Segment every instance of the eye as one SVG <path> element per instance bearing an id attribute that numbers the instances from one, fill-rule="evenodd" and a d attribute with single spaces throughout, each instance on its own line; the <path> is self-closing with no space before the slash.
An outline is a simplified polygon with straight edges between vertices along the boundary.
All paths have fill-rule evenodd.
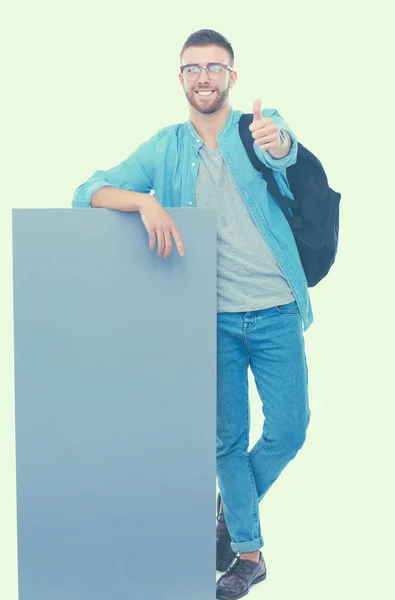
<path id="1" fill-rule="evenodd" d="M 213 64 L 208 67 L 209 71 L 214 73 L 218 73 L 224 70 L 224 68 L 219 64 Z"/>
<path id="2" fill-rule="evenodd" d="M 199 67 L 195 66 L 190 66 L 185 69 L 187 73 L 196 73 L 200 71 Z"/>

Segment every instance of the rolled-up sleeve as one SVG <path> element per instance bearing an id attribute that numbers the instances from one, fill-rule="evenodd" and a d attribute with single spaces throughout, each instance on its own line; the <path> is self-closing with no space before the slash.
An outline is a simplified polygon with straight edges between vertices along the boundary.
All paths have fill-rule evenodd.
<path id="1" fill-rule="evenodd" d="M 72 201 L 72 207 L 77 208 L 88 208 L 92 206 L 91 202 L 93 194 L 98 190 L 103 187 L 109 186 L 121 189 L 143 193 L 150 193 L 153 187 L 153 182 L 155 167 L 156 142 L 159 134 L 156 134 L 148 140 L 143 143 L 131 154 L 127 158 L 117 165 L 107 170 L 98 170 L 85 182 L 75 190 Z"/>
<path id="2" fill-rule="evenodd" d="M 277 127 L 286 131 L 289 135 L 291 139 L 291 146 L 289 152 L 285 157 L 278 159 L 272 157 L 268 151 L 262 150 L 254 141 L 254 150 L 260 161 L 268 167 L 275 171 L 282 171 L 287 168 L 296 163 L 297 157 L 297 151 L 298 143 L 295 135 L 288 125 L 283 119 L 276 109 L 262 109 L 262 116 L 265 118 L 271 118 Z"/>

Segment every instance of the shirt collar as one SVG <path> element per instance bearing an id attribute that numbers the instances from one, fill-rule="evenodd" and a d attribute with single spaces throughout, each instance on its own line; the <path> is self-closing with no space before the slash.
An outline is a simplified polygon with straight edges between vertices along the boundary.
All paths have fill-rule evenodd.
<path id="1" fill-rule="evenodd" d="M 217 136 L 216 135 L 217 139 L 223 139 L 226 135 L 230 126 L 233 121 L 234 117 L 234 109 L 230 106 L 229 114 L 225 122 Z M 187 123 L 189 131 L 193 139 L 194 144 L 199 148 L 204 144 L 193 125 L 191 120 L 189 119 Z"/>

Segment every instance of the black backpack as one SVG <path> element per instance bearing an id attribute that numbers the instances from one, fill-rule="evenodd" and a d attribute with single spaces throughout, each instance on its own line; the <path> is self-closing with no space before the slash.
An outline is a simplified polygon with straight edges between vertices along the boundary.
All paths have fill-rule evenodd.
<path id="1" fill-rule="evenodd" d="M 309 287 L 313 287 L 326 276 L 335 260 L 338 244 L 340 194 L 329 187 L 327 177 L 320 161 L 306 148 L 298 142 L 297 162 L 285 170 L 288 182 L 295 201 L 281 194 L 274 178 L 272 170 L 264 165 L 255 154 L 253 147 L 254 141 L 249 126 L 253 120 L 253 114 L 245 114 L 240 118 L 239 127 L 239 133 L 250 160 L 255 169 L 261 173 L 266 181 L 268 189 L 277 201 L 291 228 L 295 239 L 302 265 L 304 269 Z"/>

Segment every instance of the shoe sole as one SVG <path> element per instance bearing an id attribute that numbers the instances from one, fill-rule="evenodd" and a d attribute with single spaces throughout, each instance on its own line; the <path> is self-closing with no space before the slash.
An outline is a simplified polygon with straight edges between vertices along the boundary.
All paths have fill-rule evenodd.
<path id="1" fill-rule="evenodd" d="M 248 594 L 251 587 L 251 586 L 261 582 L 266 579 L 266 571 L 265 573 L 256 579 L 252 582 L 247 590 L 241 594 L 231 597 L 232 596 L 216 595 L 216 599 L 219 600 L 238 600 Z"/>

